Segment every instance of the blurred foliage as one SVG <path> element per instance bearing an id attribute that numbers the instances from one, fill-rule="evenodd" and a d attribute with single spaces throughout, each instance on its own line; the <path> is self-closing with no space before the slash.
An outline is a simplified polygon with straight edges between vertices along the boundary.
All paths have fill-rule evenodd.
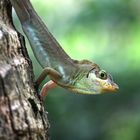
<path id="1" fill-rule="evenodd" d="M 115 80 L 120 86 L 118 93 L 113 94 L 91 95 L 84 95 L 72 94 L 68 91 L 59 87 L 50 91 L 45 101 L 45 106 L 49 114 L 48 114 L 51 126 L 50 130 L 51 138 L 54 140 L 118 140 L 140 140 L 139 130 L 140 131 L 140 88 L 139 84 L 140 74 L 140 13 L 140 1 L 134 0 L 76 0 L 47 0 L 49 1 L 32 0 L 33 5 L 38 13 L 47 25 L 50 30 L 70 56 L 75 59 L 89 59 L 95 62 L 112 74 Z M 29 47 L 30 56 L 33 61 L 33 63 L 36 76 L 41 72 L 41 68 L 35 59 Z"/>

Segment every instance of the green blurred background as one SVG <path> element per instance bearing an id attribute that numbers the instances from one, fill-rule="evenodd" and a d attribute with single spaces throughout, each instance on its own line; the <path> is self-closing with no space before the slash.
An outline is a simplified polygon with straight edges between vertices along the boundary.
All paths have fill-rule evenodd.
<path id="1" fill-rule="evenodd" d="M 30 0 L 40 16 L 47 25 L 50 30 L 64 49 L 72 58 L 80 60 L 83 59 L 88 59 L 93 61 L 100 65 L 102 68 L 111 73 L 120 88 L 119 92 L 112 94 L 108 93 L 100 95 L 84 95 L 74 94 L 62 88 L 58 87 L 50 91 L 45 101 L 45 106 L 51 126 L 50 131 L 51 139 L 54 140 L 140 140 L 140 81 L 139 83 L 140 77 L 140 1 L 136 0 L 63 0 Z M 41 68 L 35 59 L 32 53 L 29 44 L 28 46 L 29 54 L 33 62 L 34 70 L 36 77 L 41 73 Z M 15 16 L 16 24 L 21 31 L 20 25 L 16 17 Z"/>

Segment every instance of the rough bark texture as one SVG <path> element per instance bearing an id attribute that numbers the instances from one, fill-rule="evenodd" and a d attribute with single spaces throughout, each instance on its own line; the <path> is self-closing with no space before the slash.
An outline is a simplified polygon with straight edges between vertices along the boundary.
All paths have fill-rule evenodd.
<path id="1" fill-rule="evenodd" d="M 16 32 L 14 27 L 13 27 L 11 15 L 11 6 L 9 0 L 0 0 L 0 140 L 29 140 L 27 139 L 34 140 L 48 140 L 48 129 L 49 125 L 48 121 L 47 116 L 41 103 L 38 98 L 34 89 L 33 81 L 34 75 L 33 77 L 33 72 L 32 65 L 24 45 L 24 38 L 20 34 Z"/>

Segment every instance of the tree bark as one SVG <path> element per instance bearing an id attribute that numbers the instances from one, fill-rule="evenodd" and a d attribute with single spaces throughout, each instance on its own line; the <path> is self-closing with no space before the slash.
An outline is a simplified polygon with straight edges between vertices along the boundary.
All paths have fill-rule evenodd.
<path id="1" fill-rule="evenodd" d="M 29 140 L 27 139 L 34 140 L 48 140 L 48 131 L 49 125 L 47 117 L 47 113 L 45 112 L 40 100 L 39 100 L 33 84 L 34 78 L 32 64 L 27 53 L 25 46 L 25 42 L 23 36 L 16 31 L 13 25 L 12 20 L 12 12 L 10 2 L 7 0 L 0 0 L 0 140 Z"/>

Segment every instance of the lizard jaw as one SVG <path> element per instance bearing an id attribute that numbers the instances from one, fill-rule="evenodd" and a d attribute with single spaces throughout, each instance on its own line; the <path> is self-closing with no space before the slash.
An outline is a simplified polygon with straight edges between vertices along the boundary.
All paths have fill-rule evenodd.
<path id="1" fill-rule="evenodd" d="M 116 83 L 109 83 L 108 85 L 108 83 L 104 85 L 102 89 L 102 92 L 114 92 L 118 91 L 119 87 Z"/>

